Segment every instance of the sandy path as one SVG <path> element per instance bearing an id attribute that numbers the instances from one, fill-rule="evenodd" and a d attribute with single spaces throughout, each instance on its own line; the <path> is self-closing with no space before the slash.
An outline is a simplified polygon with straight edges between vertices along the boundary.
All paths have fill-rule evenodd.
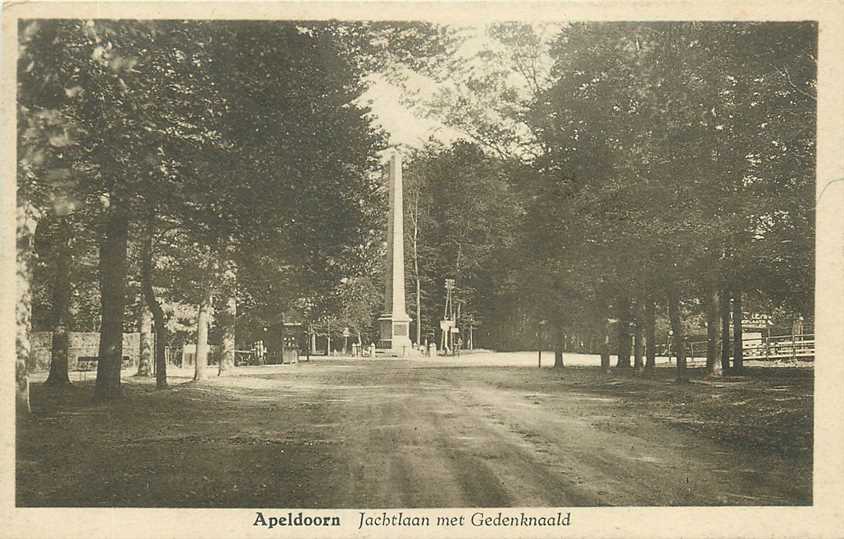
<path id="1" fill-rule="evenodd" d="M 390 361 L 374 361 L 346 374 L 344 384 L 334 386 L 326 379 L 327 391 L 336 398 L 323 401 L 324 415 L 335 418 L 328 428 L 305 428 L 301 435 L 343 440 L 332 446 L 320 484 L 332 485 L 325 506 L 348 507 L 531 506 L 770 504 L 785 503 L 794 493 L 787 471 L 773 459 L 761 473 L 757 455 L 741 454 L 622 408 L 617 399 L 582 392 L 504 389 L 484 379 L 484 370 L 473 370 L 470 381 L 462 378 L 463 369 L 437 368 Z"/>
<path id="2" fill-rule="evenodd" d="M 731 447 L 668 425 L 605 392 L 596 392 L 587 384 L 559 383 L 568 373 L 512 366 L 468 367 L 460 363 L 386 360 L 348 361 L 326 360 L 292 366 L 242 369 L 231 376 L 157 392 L 141 382 L 132 398 L 107 409 L 87 404 L 55 414 L 38 415 L 19 438 L 18 499 L 22 505 L 99 505 L 225 507 L 413 507 L 782 504 L 810 502 L 805 480 L 797 481 L 789 464 L 768 451 Z"/>

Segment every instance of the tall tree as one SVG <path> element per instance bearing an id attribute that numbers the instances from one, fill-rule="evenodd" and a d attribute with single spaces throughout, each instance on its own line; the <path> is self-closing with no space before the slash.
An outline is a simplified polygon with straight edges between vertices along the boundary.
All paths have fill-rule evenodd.
<path id="1" fill-rule="evenodd" d="M 138 319 L 139 345 L 139 355 L 138 368 L 136 376 L 149 377 L 151 373 L 151 366 L 154 359 L 153 346 L 154 339 L 152 333 L 152 316 L 147 306 L 142 302 Z"/>
<path id="2" fill-rule="evenodd" d="M 209 344 L 208 343 L 208 333 L 210 322 L 210 313 L 212 301 L 212 295 L 210 287 L 207 287 L 200 300 L 197 318 L 197 337 L 195 357 L 194 361 L 195 369 L 194 380 L 199 381 L 204 379 L 208 361 Z"/>
<path id="3" fill-rule="evenodd" d="M 231 369 L 235 366 L 236 336 L 237 301 L 235 295 L 231 294 L 226 299 L 225 310 L 219 314 L 218 318 L 223 328 L 222 348 L 219 360 L 218 371 L 218 376 L 222 376 L 224 372 Z"/>
<path id="4" fill-rule="evenodd" d="M 458 142 L 448 146 L 431 145 L 412 156 L 406 167 L 410 189 L 420 189 L 418 196 L 424 209 L 417 214 L 416 260 L 413 259 L 414 245 L 405 250 L 409 265 L 417 261 L 419 268 L 419 288 L 426 291 L 413 299 L 420 304 L 420 319 L 431 324 L 442 317 L 445 301 L 444 281 L 448 278 L 457 280 L 452 299 L 461 304 L 458 325 L 463 331 L 471 319 L 485 323 L 494 317 L 494 294 L 481 294 L 482 290 L 494 287 L 496 280 L 504 277 L 500 256 L 514 245 L 522 204 L 509 179 L 508 164 L 486 155 L 480 146 L 466 142 Z"/>
<path id="5" fill-rule="evenodd" d="M 672 299 L 674 316 L 682 319 L 683 297 L 699 293 L 713 306 L 720 271 L 731 282 L 782 297 L 776 280 L 768 277 L 777 264 L 760 264 L 751 257 L 757 248 L 767 253 L 797 253 L 776 247 L 772 224 L 781 224 L 785 230 L 807 213 L 796 204 L 786 206 L 771 195 L 783 172 L 793 185 L 805 186 L 805 174 L 813 169 L 810 141 L 803 138 L 793 171 L 755 156 L 759 148 L 782 146 L 764 129 L 788 117 L 780 108 L 782 99 L 811 103 L 811 25 L 768 27 L 751 24 L 691 23 L 601 23 L 567 25 L 552 47 L 551 84 L 539 94 L 529 114 L 544 153 L 533 162 L 538 169 L 536 186 L 537 214 L 546 216 L 530 226 L 536 230 L 553 230 L 566 241 L 555 255 L 568 261 L 582 257 L 588 275 L 613 290 L 630 291 L 645 298 L 661 287 Z M 802 74 L 790 91 L 771 79 L 769 65 L 762 69 L 752 55 L 769 50 L 777 42 L 789 51 L 787 60 L 771 58 L 769 62 Z M 626 337 L 623 325 L 619 326 L 620 364 L 625 364 Z M 717 312 L 710 308 L 710 326 L 718 327 Z M 717 339 L 710 339 L 710 355 L 716 354 Z M 812 252 L 801 248 L 799 257 L 809 260 Z M 767 177 L 754 171 L 764 162 Z M 565 279 L 574 287 L 577 281 L 570 276 Z M 813 121 L 808 106 L 804 118 Z M 799 122 L 790 126 L 800 133 Z"/>
<path id="6" fill-rule="evenodd" d="M 149 214 L 144 227 L 144 235 L 142 241 L 142 252 L 141 275 L 142 287 L 145 305 L 151 312 L 154 324 L 154 357 L 156 376 L 156 387 L 160 389 L 167 387 L 167 364 L 165 352 L 165 348 L 167 341 L 167 326 L 163 309 L 156 295 L 153 283 L 155 223 L 153 214 Z"/>
<path id="7" fill-rule="evenodd" d="M 70 265 L 71 261 L 70 244 L 71 227 L 67 216 L 60 215 L 53 220 L 52 249 L 52 318 L 51 322 L 52 342 L 50 370 L 47 380 L 48 385 L 59 386 L 70 384 L 68 359 L 69 349 L 69 338 L 68 333 L 71 284 L 70 279 Z"/>

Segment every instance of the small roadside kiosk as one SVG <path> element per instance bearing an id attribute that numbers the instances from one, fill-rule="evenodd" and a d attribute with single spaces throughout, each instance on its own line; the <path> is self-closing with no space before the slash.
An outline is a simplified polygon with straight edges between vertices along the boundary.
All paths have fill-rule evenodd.
<path id="1" fill-rule="evenodd" d="M 250 364 L 285 364 L 298 362 L 299 356 L 304 354 L 307 343 L 307 330 L 297 313 L 289 312 L 278 316 L 276 319 L 270 320 L 259 334 L 252 335 L 253 354 L 249 361 Z M 256 343 L 260 343 L 259 349 L 263 352 L 259 358 L 254 352 Z"/>

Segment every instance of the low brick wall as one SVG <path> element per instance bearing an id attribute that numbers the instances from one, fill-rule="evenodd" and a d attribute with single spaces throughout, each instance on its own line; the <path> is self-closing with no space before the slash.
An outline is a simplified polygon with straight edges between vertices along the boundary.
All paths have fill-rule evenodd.
<path id="1" fill-rule="evenodd" d="M 98 355 L 100 334 L 96 332 L 69 332 L 69 370 L 75 370 L 79 356 L 94 357 Z M 31 351 L 33 362 L 33 366 L 36 371 L 49 369 L 51 357 L 52 339 L 52 332 L 33 332 L 31 338 Z M 139 332 L 123 333 L 123 356 L 128 356 L 133 365 L 137 365 L 140 353 L 140 336 Z M 152 334 L 150 339 L 155 339 Z"/>

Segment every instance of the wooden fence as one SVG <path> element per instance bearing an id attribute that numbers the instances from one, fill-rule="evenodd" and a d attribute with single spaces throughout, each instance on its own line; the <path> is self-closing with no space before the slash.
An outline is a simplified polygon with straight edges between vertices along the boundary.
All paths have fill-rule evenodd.
<path id="1" fill-rule="evenodd" d="M 803 334 L 801 335 L 784 335 L 753 338 L 746 338 L 742 340 L 743 359 L 747 361 L 801 360 L 810 361 L 814 360 L 815 352 L 815 334 Z M 707 343 L 703 341 L 687 342 L 687 358 L 691 360 L 698 358 L 705 358 Z M 720 339 L 718 343 L 720 362 Z"/>

